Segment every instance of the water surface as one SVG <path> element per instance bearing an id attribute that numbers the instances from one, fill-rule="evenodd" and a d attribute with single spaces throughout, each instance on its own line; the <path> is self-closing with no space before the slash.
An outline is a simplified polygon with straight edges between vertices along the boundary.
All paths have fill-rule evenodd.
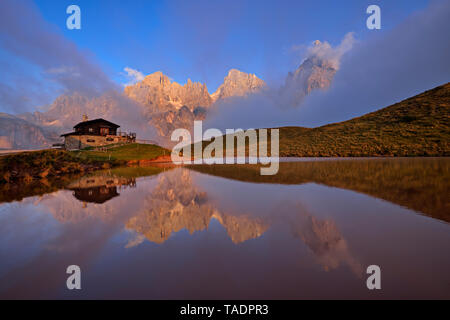
<path id="1" fill-rule="evenodd" d="M 41 181 L 26 185 L 0 185 L 0 298 L 84 298 L 231 299 L 368 298 L 450 298 L 450 246 L 449 159 L 418 159 L 376 159 L 282 162 L 277 176 L 259 176 L 259 166 L 247 165 L 196 166 L 172 168 L 121 168 L 82 177 L 74 176 L 54 181 Z M 366 267 L 373 264 L 380 265 L 382 273 L 382 290 L 371 291 L 366 288 Z M 66 289 L 66 267 L 73 264 L 80 265 L 82 272 L 82 289 L 70 291 Z"/>

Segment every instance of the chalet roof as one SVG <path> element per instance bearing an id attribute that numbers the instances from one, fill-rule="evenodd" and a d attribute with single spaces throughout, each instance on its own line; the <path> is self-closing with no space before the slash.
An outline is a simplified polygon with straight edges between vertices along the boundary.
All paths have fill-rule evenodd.
<path id="1" fill-rule="evenodd" d="M 100 118 L 98 119 L 96 119 L 87 121 L 83 121 L 74 126 L 74 128 L 76 128 L 89 125 L 98 124 L 103 124 L 114 128 L 118 128 L 121 126 Z"/>
<path id="2" fill-rule="evenodd" d="M 71 133 L 61 134 L 60 137 L 64 137 L 72 135 L 79 135 L 79 133 L 75 132 L 69 132 Z"/>

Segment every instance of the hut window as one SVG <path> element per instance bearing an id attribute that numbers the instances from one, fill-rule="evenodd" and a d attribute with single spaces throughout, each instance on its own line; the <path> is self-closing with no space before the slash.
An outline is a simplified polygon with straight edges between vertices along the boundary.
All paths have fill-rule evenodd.
<path id="1" fill-rule="evenodd" d="M 96 140 L 88 139 L 87 138 L 87 142 L 94 143 L 95 141 Z"/>
<path id="2" fill-rule="evenodd" d="M 92 133 L 93 132 L 93 128 L 89 128 L 89 132 Z"/>

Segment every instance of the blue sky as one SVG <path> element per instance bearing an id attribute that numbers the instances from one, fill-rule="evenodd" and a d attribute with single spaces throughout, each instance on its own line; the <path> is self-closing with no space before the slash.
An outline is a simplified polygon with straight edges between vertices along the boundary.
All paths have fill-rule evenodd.
<path id="1" fill-rule="evenodd" d="M 426 6 L 428 0 L 393 1 L 362 0 L 354 1 L 268 1 L 211 1 L 162 1 L 140 0 L 127 1 L 71 0 L 37 0 L 36 4 L 46 20 L 54 25 L 69 39 L 73 41 L 82 49 L 91 51 L 108 74 L 118 82 L 124 81 L 120 74 L 126 66 L 147 74 L 160 70 L 178 82 L 185 83 L 187 78 L 207 83 L 209 91 L 214 91 L 231 67 L 255 74 L 268 81 L 279 81 L 301 61 L 300 53 L 292 50 L 293 46 L 306 45 L 318 38 L 337 45 L 347 32 L 355 32 L 357 39 L 363 39 L 367 35 L 365 10 L 369 4 L 378 4 L 382 10 L 382 32 L 391 28 L 413 12 Z M 82 12 L 82 30 L 69 30 L 65 27 L 67 15 L 64 10 L 71 4 L 79 5 Z"/>
<path id="2" fill-rule="evenodd" d="M 128 81 L 123 68 L 130 67 L 146 75 L 156 71 L 161 71 L 182 85 L 189 79 L 206 83 L 211 94 L 221 84 L 229 69 L 234 68 L 255 74 L 270 84 L 281 84 L 288 72 L 296 69 L 302 58 L 302 51 L 293 49 L 308 46 L 315 40 L 327 41 L 333 46 L 338 45 L 348 32 L 354 32 L 357 41 L 366 41 L 375 35 L 382 36 L 400 24 L 409 16 L 427 7 L 430 1 L 424 0 L 349 0 L 343 1 L 297 0 L 293 1 L 271 0 L 248 1 L 238 0 L 182 0 L 162 1 L 140 0 L 127 1 L 115 0 L 1 0 L 0 8 L 0 111 L 18 113 L 51 103 L 55 97 L 65 91 L 85 90 L 91 87 L 101 90 L 109 87 L 111 82 L 119 88 Z M 371 3 L 381 6 L 382 30 L 370 31 L 366 28 L 366 9 Z M 67 30 L 66 25 L 66 7 L 76 3 L 81 9 L 82 30 Z M 61 70 L 68 65 L 76 67 L 70 79 L 71 69 Z M 80 70 L 83 75 L 76 79 Z"/>

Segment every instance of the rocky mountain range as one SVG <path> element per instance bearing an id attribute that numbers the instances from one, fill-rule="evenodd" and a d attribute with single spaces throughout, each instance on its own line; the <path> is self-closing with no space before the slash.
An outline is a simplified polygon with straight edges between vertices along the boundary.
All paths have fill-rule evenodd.
<path id="1" fill-rule="evenodd" d="M 204 119 L 208 109 L 216 102 L 231 97 L 240 97 L 260 91 L 266 86 L 265 82 L 253 74 L 248 74 L 232 68 L 224 79 L 223 83 L 213 94 L 209 94 L 206 85 L 197 82 L 193 82 L 189 79 L 184 86 L 172 81 L 166 76 L 159 71 L 147 76 L 144 80 L 133 85 L 127 86 L 124 91 L 126 96 L 143 106 L 144 113 L 149 122 L 155 127 L 160 138 L 164 137 L 169 138 L 171 132 L 177 128 L 184 128 L 191 129 L 193 120 L 200 120 Z"/>
<path id="2" fill-rule="evenodd" d="M 193 82 L 189 79 L 184 86 L 172 81 L 165 75 L 159 71 L 145 77 L 143 80 L 133 85 L 127 86 L 124 91 L 126 96 L 147 107 L 149 113 L 158 112 L 163 112 L 171 110 L 177 110 L 185 106 L 191 111 L 200 106 L 207 107 L 212 104 L 212 99 L 207 89 L 206 85 L 197 82 Z"/>
<path id="3" fill-rule="evenodd" d="M 38 147 L 46 147 L 50 146 L 51 142 L 57 140 L 57 135 L 51 131 L 22 119 L 5 113 L 0 113 L 0 149 L 32 149 Z"/>
<path id="4" fill-rule="evenodd" d="M 87 114 L 91 119 L 101 117 L 121 124 L 121 129 L 129 131 L 137 131 L 139 137 L 152 135 L 151 138 L 167 145 L 172 131 L 177 128 L 191 128 L 193 120 L 202 120 L 217 102 L 233 97 L 242 97 L 262 91 L 266 87 L 266 83 L 255 75 L 231 69 L 220 86 L 214 93 L 210 94 L 205 84 L 188 80 L 186 84 L 182 85 L 174 81 L 159 71 L 146 76 L 143 80 L 132 85 L 126 86 L 123 92 L 108 92 L 96 97 L 90 97 L 76 92 L 59 96 L 43 113 L 39 111 L 7 117 L 3 115 L 1 119 L 5 125 L 1 127 L 0 138 L 0 148 L 21 148 L 28 147 L 35 148 L 49 145 L 60 141 L 59 134 L 71 131 L 73 126 L 80 121 L 83 114 Z M 336 70 L 327 60 L 312 57 L 305 60 L 294 73 L 289 73 L 284 86 L 278 91 L 282 94 L 292 97 L 288 103 L 297 103 L 313 89 L 323 89 L 329 86 Z"/>
<path id="5" fill-rule="evenodd" d="M 287 103 L 294 105 L 298 105 L 307 94 L 316 89 L 327 89 L 330 85 L 337 71 L 337 67 L 334 62 L 323 57 L 313 55 L 313 56 L 306 58 L 294 72 L 289 72 L 286 78 L 284 86 L 280 89 L 280 93 L 288 99 Z M 315 41 L 315 46 L 320 45 L 320 41 Z"/>
<path id="6" fill-rule="evenodd" d="M 286 79 L 285 88 L 289 88 L 294 94 L 294 99 L 298 102 L 305 96 L 315 89 L 324 89 L 328 88 L 337 70 L 326 60 L 315 57 L 306 59 L 294 73 L 289 73 Z"/>
<path id="7" fill-rule="evenodd" d="M 240 71 L 236 69 L 231 69 L 228 74 L 224 79 L 223 84 L 210 96 L 214 102 L 221 99 L 225 99 L 229 97 L 238 97 L 245 96 L 249 94 L 257 92 L 266 87 L 266 83 L 262 80 L 258 78 L 255 74 L 248 74 Z"/>

